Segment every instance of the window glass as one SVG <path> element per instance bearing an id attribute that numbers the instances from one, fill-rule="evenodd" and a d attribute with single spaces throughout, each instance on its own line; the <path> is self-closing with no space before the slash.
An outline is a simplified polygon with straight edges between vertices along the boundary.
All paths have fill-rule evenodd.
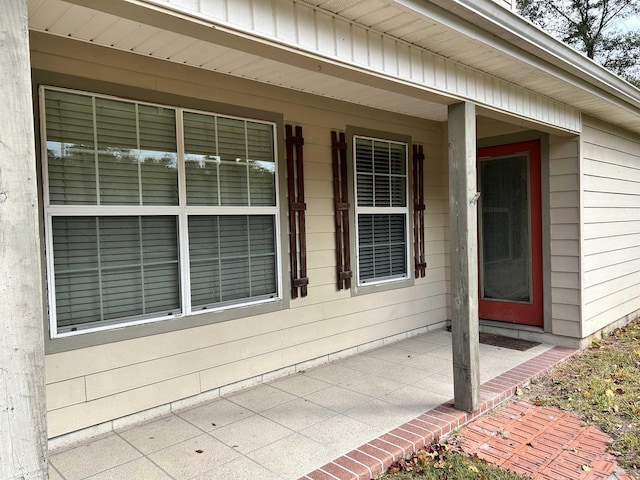
<path id="1" fill-rule="evenodd" d="M 50 203 L 68 205 L 91 204 L 142 205 L 177 205 L 178 198 L 177 177 L 177 159 L 175 109 L 142 105 L 130 102 L 86 96 L 67 92 L 53 91 L 47 94 L 45 102 Z"/>
<path id="2" fill-rule="evenodd" d="M 53 217 L 53 243 L 54 247 L 56 307 L 58 327 L 75 327 L 79 325 L 132 317 L 146 316 L 158 314 L 168 315 L 180 312 L 178 253 L 176 218 L 171 216 L 145 217 L 136 216 L 126 217 Z"/>
<path id="3" fill-rule="evenodd" d="M 276 205 L 275 194 L 275 168 L 273 130 L 271 125 L 257 122 L 185 112 L 184 117 L 186 172 L 187 176 L 187 204 L 192 205 L 252 206 L 272 206 Z"/>
<path id="4" fill-rule="evenodd" d="M 50 220 L 46 234 L 51 246 L 49 282 L 53 335 L 151 320 L 279 298 L 275 142 L 274 124 L 62 90 L 43 87 L 44 101 L 43 137 L 46 142 L 45 176 L 50 200 L 45 208 Z M 182 128 L 178 128 L 178 116 L 182 115 Z M 183 180 L 177 175 L 183 167 Z"/>
<path id="5" fill-rule="evenodd" d="M 371 215 L 363 214 L 358 216 L 358 231 L 360 280 L 364 282 L 372 281 L 376 279 L 392 278 L 406 275 L 407 253 L 405 215 Z"/>
<path id="6" fill-rule="evenodd" d="M 356 176 L 356 199 L 358 270 L 358 280 L 361 285 L 408 278 L 408 244 L 407 240 L 408 220 L 407 195 L 407 144 L 364 137 L 354 136 L 354 153 Z"/>
<path id="7" fill-rule="evenodd" d="M 215 116 L 185 112 L 183 116 L 184 120 L 184 135 L 187 203 L 191 205 L 219 205 L 219 171 L 220 159 L 217 146 L 216 120 Z"/>
<path id="8" fill-rule="evenodd" d="M 276 290 L 275 278 L 276 256 L 275 229 L 272 216 L 191 216 L 189 220 L 190 242 L 190 260 L 192 295 L 192 303 L 195 308 L 245 298 L 273 296 Z"/>
<path id="9" fill-rule="evenodd" d="M 97 200 L 96 179 L 96 167 L 97 163 L 93 122 L 93 104 L 92 97 L 55 91 L 47 92 L 45 104 L 46 114 L 47 139 L 46 144 L 49 181 L 50 204 L 73 204 L 77 205 L 96 204 Z"/>
<path id="10" fill-rule="evenodd" d="M 259 206 L 275 205 L 276 190 L 275 187 L 275 172 L 273 134 L 269 125 L 252 122 L 247 121 L 247 142 L 248 162 L 250 193 L 250 204 L 254 206 Z"/>

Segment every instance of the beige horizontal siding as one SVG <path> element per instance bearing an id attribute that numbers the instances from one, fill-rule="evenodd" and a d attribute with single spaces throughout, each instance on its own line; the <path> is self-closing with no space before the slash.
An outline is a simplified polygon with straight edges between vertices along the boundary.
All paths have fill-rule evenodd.
<path id="1" fill-rule="evenodd" d="M 640 244 L 640 234 L 624 233 L 617 236 L 612 235 L 605 241 L 601 238 L 585 239 L 584 244 L 584 251 L 585 255 L 595 255 L 615 250 L 620 250 L 632 248 Z"/>
<path id="2" fill-rule="evenodd" d="M 640 221 L 628 221 L 624 222 L 618 222 L 610 225 L 603 223 L 592 223 L 584 225 L 584 233 L 586 237 L 591 239 L 604 238 L 613 235 L 625 235 L 627 234 L 632 235 L 640 233 Z"/>
<path id="3" fill-rule="evenodd" d="M 611 266 L 620 265 L 627 262 L 637 260 L 640 256 L 640 246 L 636 246 L 631 248 L 616 250 L 612 250 L 589 256 L 584 258 L 584 266 L 585 274 L 592 272 L 596 272 L 603 268 Z"/>
<path id="4" fill-rule="evenodd" d="M 87 400 L 86 395 L 85 377 L 79 377 L 46 385 L 46 390 L 47 406 L 48 410 L 53 410 L 85 402 Z"/>
<path id="5" fill-rule="evenodd" d="M 551 235 L 554 239 L 561 240 L 574 240 L 578 238 L 580 229 L 578 224 L 572 223 L 567 224 L 554 224 L 551 228 Z"/>
<path id="6" fill-rule="evenodd" d="M 305 177 L 309 288 L 307 297 L 291 300 L 289 309 L 177 331 L 47 355 L 46 364 L 50 436 L 56 436 L 256 377 L 362 345 L 432 325 L 443 324 L 447 317 L 447 164 L 442 125 L 346 104 L 236 79 L 232 82 L 219 75 L 176 66 L 119 52 L 105 52 L 90 45 L 80 45 L 57 39 L 44 41 L 36 35 L 32 44 L 33 68 L 119 84 L 125 83 L 146 89 L 281 113 L 287 123 L 302 126 L 305 140 Z M 348 125 L 407 135 L 424 146 L 427 157 L 425 168 L 427 274 L 410 287 L 357 296 L 336 289 L 334 206 L 330 140 L 330 130 L 344 131 Z"/>
<path id="7" fill-rule="evenodd" d="M 583 164 L 584 206 L 584 306 L 586 335 L 594 332 L 640 308 L 640 137 L 587 118 L 583 134 L 584 156 Z"/>
<path id="8" fill-rule="evenodd" d="M 580 243 L 580 210 L 579 143 L 576 138 L 563 138 L 551 136 L 549 140 L 549 183 L 551 276 L 551 326 L 553 334 L 576 337 L 581 337 L 581 314 Z"/>
<path id="9" fill-rule="evenodd" d="M 200 392 L 199 378 L 197 373 L 147 385 L 115 395 L 101 398 L 93 401 L 49 411 L 47 417 L 49 437 L 52 437 L 124 416 L 134 412 L 138 412 L 195 395 Z"/>
<path id="10" fill-rule="evenodd" d="M 553 325 L 553 332 L 555 335 L 572 337 L 575 338 L 579 338 L 581 334 L 580 324 L 574 320 L 569 320 L 569 321 L 558 318 L 554 318 Z"/>

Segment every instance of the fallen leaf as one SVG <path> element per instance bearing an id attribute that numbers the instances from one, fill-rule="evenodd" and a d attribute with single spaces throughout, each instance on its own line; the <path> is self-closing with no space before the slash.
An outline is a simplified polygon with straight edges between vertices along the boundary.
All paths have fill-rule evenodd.
<path id="1" fill-rule="evenodd" d="M 197 449 L 199 450 L 195 450 L 195 452 L 199 454 L 203 453 L 203 450 Z"/>
<path id="2" fill-rule="evenodd" d="M 478 473 L 478 471 L 479 471 L 477 467 L 473 465 L 469 465 L 469 468 L 468 466 L 469 471 L 473 472 L 474 473 Z"/>
<path id="3" fill-rule="evenodd" d="M 605 392 L 605 395 L 609 398 L 613 398 L 615 394 L 614 393 L 611 389 L 607 389 Z"/>
<path id="4" fill-rule="evenodd" d="M 523 394 L 523 392 L 521 388 L 519 387 L 517 387 L 515 393 L 515 395 L 520 396 L 524 395 Z"/>
<path id="5" fill-rule="evenodd" d="M 591 471 L 591 467 L 590 466 L 585 464 L 586 465 L 582 465 L 582 470 L 586 472 L 590 472 Z"/>
<path id="6" fill-rule="evenodd" d="M 532 447 L 533 449 L 533 444 L 531 442 L 527 442 L 526 445 L 527 446 Z"/>
<path id="7" fill-rule="evenodd" d="M 430 454 L 424 451 L 422 451 L 417 454 L 417 458 L 420 464 L 425 465 L 429 463 L 433 458 L 433 454 Z"/>

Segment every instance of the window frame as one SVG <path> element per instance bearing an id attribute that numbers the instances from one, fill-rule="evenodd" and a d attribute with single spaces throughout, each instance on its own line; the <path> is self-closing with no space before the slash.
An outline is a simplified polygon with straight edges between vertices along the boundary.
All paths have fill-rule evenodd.
<path id="1" fill-rule="evenodd" d="M 384 290 L 408 287 L 414 285 L 414 278 L 412 266 L 413 253 L 413 242 L 411 241 L 413 228 L 412 183 L 410 152 L 412 148 L 412 140 L 410 136 L 351 126 L 347 126 L 348 152 L 349 171 L 352 179 L 349 183 L 352 217 L 351 226 L 354 233 L 354 240 L 351 247 L 352 256 L 355 260 L 355 280 L 352 284 L 352 294 L 366 294 Z M 405 146 L 405 207 L 359 207 L 358 202 L 356 159 L 356 142 L 357 138 L 362 138 L 389 143 L 401 144 Z M 405 252 L 406 258 L 405 269 L 406 275 L 371 280 L 364 283 L 361 278 L 360 255 L 360 248 L 359 215 L 380 214 L 386 215 L 401 214 L 405 217 Z"/>
<path id="2" fill-rule="evenodd" d="M 214 322 L 228 319 L 229 315 L 221 315 L 226 311 L 255 306 L 277 303 L 280 310 L 284 301 L 283 276 L 284 264 L 281 221 L 282 211 L 280 168 L 280 145 L 278 133 L 281 126 L 277 120 L 255 118 L 173 104 L 142 100 L 72 88 L 55 86 L 44 83 L 38 86 L 38 109 L 43 213 L 44 217 L 44 236 L 49 334 L 51 340 L 103 332 L 111 332 L 128 327 L 159 323 L 169 320 L 211 314 L 215 316 Z M 176 140 L 178 205 L 100 205 L 98 198 L 95 205 L 69 205 L 51 204 L 48 166 L 45 97 L 45 91 L 57 91 L 97 98 L 101 98 L 174 110 L 176 125 Z M 155 315 L 135 316 L 132 320 L 120 319 L 104 320 L 68 329 L 58 329 L 55 290 L 55 274 L 53 248 L 53 220 L 55 216 L 70 217 L 76 216 L 93 218 L 108 216 L 126 216 L 137 217 L 172 216 L 176 218 L 177 232 L 177 247 L 180 312 L 172 315 Z M 189 206 L 186 202 L 186 177 L 184 131 L 184 112 L 239 120 L 270 125 L 273 135 L 274 185 L 274 206 Z M 193 309 L 191 303 L 191 294 L 188 221 L 190 216 L 212 216 L 225 215 L 267 215 L 273 218 L 274 234 L 274 257 L 276 293 L 269 298 L 250 299 L 231 303 L 224 302 L 213 307 Z M 186 324 L 176 328 L 188 328 L 194 324 Z"/>

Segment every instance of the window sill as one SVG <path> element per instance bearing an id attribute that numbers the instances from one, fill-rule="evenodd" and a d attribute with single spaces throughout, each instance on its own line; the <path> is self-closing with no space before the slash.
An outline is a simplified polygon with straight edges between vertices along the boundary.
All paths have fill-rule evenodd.
<path id="1" fill-rule="evenodd" d="M 52 354 L 79 349 L 155 335 L 169 333 L 189 328 L 195 328 L 222 322 L 230 321 L 241 318 L 280 311 L 289 307 L 288 300 L 284 299 L 275 299 L 264 303 L 241 306 L 224 310 L 203 312 L 196 315 L 181 316 L 134 325 L 125 325 L 111 329 L 55 338 L 48 338 L 45 343 L 45 354 Z"/>
<path id="2" fill-rule="evenodd" d="M 352 296 L 364 295 L 410 287 L 414 285 L 414 279 L 410 277 L 408 278 L 382 282 L 366 285 L 358 285 L 352 288 Z"/>

